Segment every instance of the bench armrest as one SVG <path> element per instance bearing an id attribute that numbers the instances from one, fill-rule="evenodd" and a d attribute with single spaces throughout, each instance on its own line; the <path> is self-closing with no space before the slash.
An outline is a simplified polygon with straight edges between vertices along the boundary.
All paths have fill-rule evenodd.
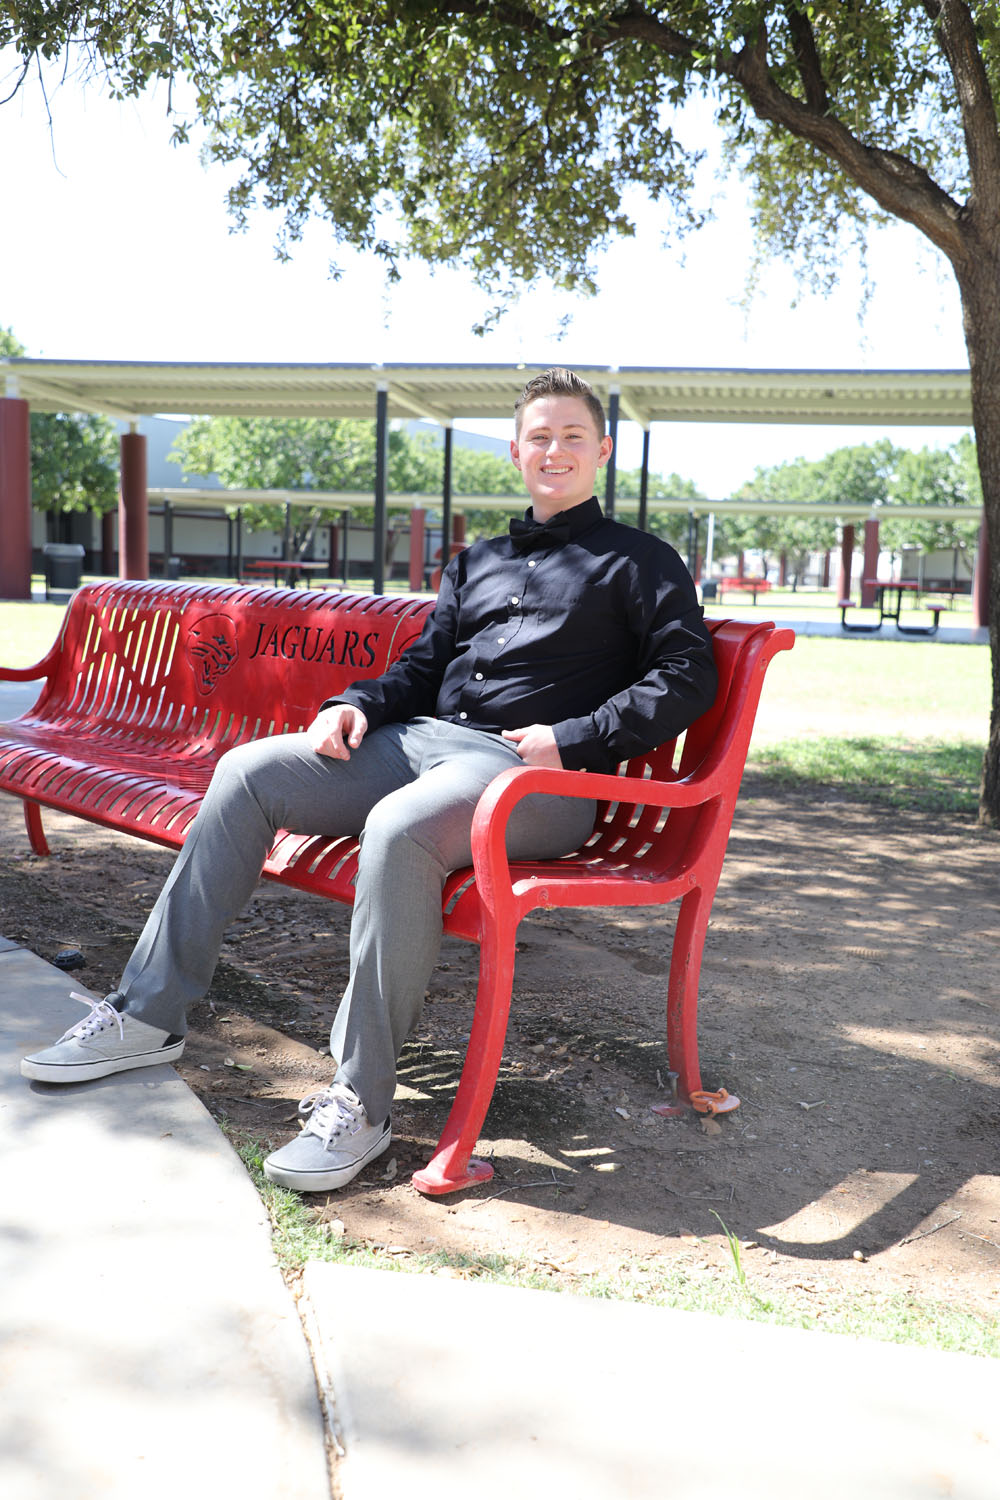
<path id="1" fill-rule="evenodd" d="M 472 854 L 477 886 L 482 899 L 490 906 L 502 895 L 497 882 L 505 877 L 504 892 L 510 897 L 509 863 L 506 851 L 506 827 L 514 807 L 523 797 L 540 793 L 559 796 L 571 796 L 606 802 L 631 802 L 649 806 L 685 808 L 697 807 L 722 795 L 725 779 L 717 764 L 707 764 L 686 778 L 672 781 L 531 766 L 514 767 L 497 775 L 481 795 L 472 822 Z"/>
<path id="2" fill-rule="evenodd" d="M 0 666 L 0 682 L 34 682 L 51 675 L 58 653 L 57 651 L 50 651 L 32 666 Z"/>

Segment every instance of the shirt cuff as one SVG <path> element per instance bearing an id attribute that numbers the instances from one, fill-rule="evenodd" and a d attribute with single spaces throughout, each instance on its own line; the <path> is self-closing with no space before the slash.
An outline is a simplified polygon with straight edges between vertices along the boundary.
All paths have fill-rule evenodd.
<path id="1" fill-rule="evenodd" d="M 587 715 L 579 718 L 566 720 L 552 726 L 553 732 L 564 768 L 568 770 L 581 770 L 602 773 L 613 772 L 618 764 L 596 731 L 593 716 Z"/>

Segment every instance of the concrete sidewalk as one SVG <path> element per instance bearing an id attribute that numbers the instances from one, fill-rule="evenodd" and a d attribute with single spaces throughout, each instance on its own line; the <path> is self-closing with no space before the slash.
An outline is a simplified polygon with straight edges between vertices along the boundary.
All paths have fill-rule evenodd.
<path id="1" fill-rule="evenodd" d="M 81 985 L 20 947 L 0 939 L 0 1134 L 3 1144 L 0 1213 L 0 1495 L 5 1500 L 227 1500 L 326 1500 L 329 1494 L 324 1428 L 313 1372 L 297 1311 L 272 1256 L 267 1218 L 243 1167 L 205 1109 L 171 1068 L 163 1066 L 85 1084 L 60 1087 L 27 1082 L 19 1074 L 20 1056 L 50 1042 L 87 1013 L 68 993 Z"/>
<path id="2" fill-rule="evenodd" d="M 306 1267 L 305 1292 L 321 1379 L 332 1389 L 346 1457 L 341 1476 L 345 1500 L 645 1500 L 933 1500 L 995 1500 L 1000 1491 L 1000 1362 L 656 1308 L 402 1273 L 314 1263 Z"/>

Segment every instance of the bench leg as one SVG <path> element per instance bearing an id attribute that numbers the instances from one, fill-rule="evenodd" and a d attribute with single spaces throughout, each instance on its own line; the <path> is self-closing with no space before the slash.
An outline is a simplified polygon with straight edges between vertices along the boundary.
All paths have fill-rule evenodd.
<path id="1" fill-rule="evenodd" d="M 697 1031 L 697 1006 L 701 964 L 711 900 L 699 886 L 682 898 L 674 938 L 668 986 L 667 1013 L 667 1044 L 671 1071 L 677 1074 L 679 1096 L 686 1101 L 702 1088 L 699 1061 Z"/>
<path id="2" fill-rule="evenodd" d="M 44 831 L 41 818 L 41 811 L 38 803 L 25 799 L 23 804 L 26 829 L 31 847 L 34 853 L 42 858 L 49 855 L 50 851 Z"/>
<path id="3" fill-rule="evenodd" d="M 504 936 L 484 936 L 481 946 L 480 973 L 474 1017 L 461 1078 L 454 1102 L 431 1162 L 412 1175 L 413 1186 L 426 1195 L 444 1195 L 491 1179 L 494 1169 L 489 1163 L 470 1156 L 481 1129 L 495 1088 L 507 1027 L 513 982 L 515 930 Z"/>

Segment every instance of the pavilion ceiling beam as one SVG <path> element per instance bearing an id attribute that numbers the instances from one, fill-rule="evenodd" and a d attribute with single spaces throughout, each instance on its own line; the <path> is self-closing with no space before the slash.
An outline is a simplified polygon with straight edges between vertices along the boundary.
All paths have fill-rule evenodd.
<path id="1" fill-rule="evenodd" d="M 125 421 L 135 420 L 138 414 L 134 406 L 128 406 L 93 393 L 84 395 L 71 388 L 63 387 L 32 379 L 20 378 L 19 383 L 23 397 L 36 409 L 45 409 L 59 412 L 78 411 L 93 415 L 103 415 Z"/>
<path id="2" fill-rule="evenodd" d="M 392 405 L 401 407 L 415 417 L 434 422 L 443 427 L 451 426 L 452 416 L 439 407 L 428 401 L 421 395 L 410 394 L 396 383 L 389 381 L 388 386 L 389 400 Z"/>

